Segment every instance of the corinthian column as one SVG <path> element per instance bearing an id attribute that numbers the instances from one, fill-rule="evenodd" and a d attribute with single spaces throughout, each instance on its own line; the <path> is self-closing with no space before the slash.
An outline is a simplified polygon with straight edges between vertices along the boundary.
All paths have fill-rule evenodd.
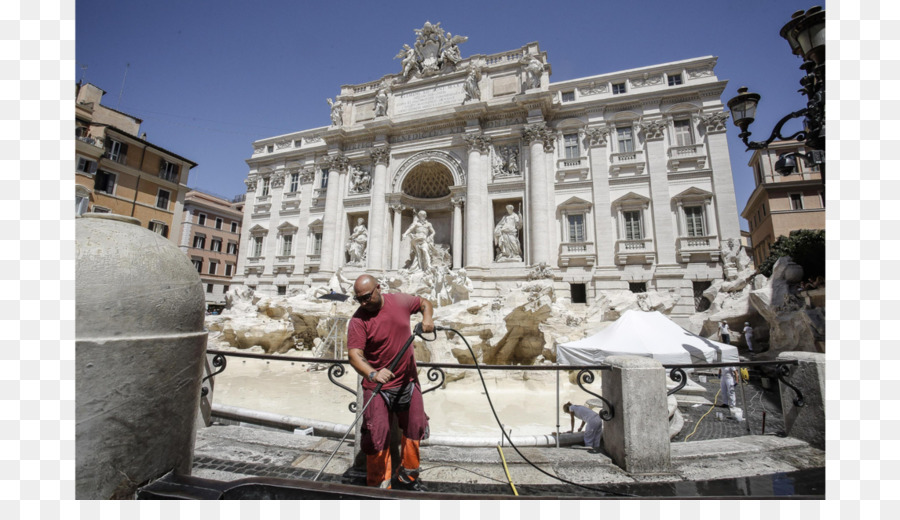
<path id="1" fill-rule="evenodd" d="M 453 250 L 452 267 L 459 268 L 462 266 L 462 251 L 463 247 L 462 242 L 463 231 L 462 226 L 462 207 L 465 202 L 465 195 L 460 194 L 453 197 L 451 201 L 453 208 L 453 229 L 452 246 Z"/>
<path id="2" fill-rule="evenodd" d="M 400 251 L 402 228 L 401 230 L 402 218 L 402 212 L 407 208 L 401 204 L 392 204 L 390 207 L 393 212 L 394 219 L 393 226 L 392 252 L 391 261 L 391 268 L 397 271 L 400 267 Z"/>
<path id="3" fill-rule="evenodd" d="M 387 170 L 390 153 L 388 147 L 379 147 L 371 150 L 370 155 L 375 165 L 373 182 L 371 192 L 371 205 L 368 230 L 369 235 L 367 260 L 369 269 L 383 270 L 385 257 L 384 245 L 386 241 L 385 233 L 388 228 L 388 224 L 385 198 Z"/>
<path id="4" fill-rule="evenodd" d="M 486 267 L 490 265 L 492 219 L 489 211 L 488 186 L 488 174 L 482 160 L 482 154 L 488 153 L 490 148 L 490 138 L 481 134 L 468 134 L 463 136 L 468 146 L 468 154 L 465 223 L 466 235 L 465 239 L 466 267 Z"/>
<path id="5" fill-rule="evenodd" d="M 341 247 L 338 224 L 340 216 L 340 204 L 339 191 L 342 184 L 341 179 L 345 176 L 349 161 L 342 155 L 327 156 L 321 165 L 329 170 L 328 183 L 326 187 L 326 200 L 323 225 L 323 233 L 320 268 L 324 272 L 333 272 L 336 266 L 335 262 L 336 250 Z"/>
<path id="6" fill-rule="evenodd" d="M 556 265 L 551 260 L 551 247 L 555 242 L 551 234 L 551 222 L 555 222 L 552 212 L 552 198 L 548 196 L 547 186 L 552 186 L 552 181 L 548 175 L 545 165 L 545 153 L 553 153 L 555 143 L 554 136 L 544 123 L 537 123 L 526 127 L 523 138 L 530 148 L 530 174 L 528 183 L 529 243 L 530 258 L 526 260 L 533 265 L 545 262 L 550 265 Z"/>

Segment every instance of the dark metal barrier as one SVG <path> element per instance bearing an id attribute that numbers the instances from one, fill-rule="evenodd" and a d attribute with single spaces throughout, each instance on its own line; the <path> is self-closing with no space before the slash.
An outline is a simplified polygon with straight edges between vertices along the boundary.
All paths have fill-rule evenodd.
<path id="1" fill-rule="evenodd" d="M 697 365 L 693 364 L 669 364 L 663 365 L 669 372 L 669 378 L 679 384 L 667 392 L 667 395 L 672 395 L 683 389 L 687 382 L 687 378 L 685 369 L 698 369 L 732 367 L 738 368 L 743 367 L 753 368 L 774 367 L 776 371 L 776 378 L 795 392 L 796 396 L 793 400 L 794 404 L 799 407 L 804 406 L 803 396 L 800 390 L 795 386 L 784 379 L 792 374 L 790 367 L 799 365 L 799 360 L 772 360 L 770 361 L 732 362 L 701 364 Z"/>

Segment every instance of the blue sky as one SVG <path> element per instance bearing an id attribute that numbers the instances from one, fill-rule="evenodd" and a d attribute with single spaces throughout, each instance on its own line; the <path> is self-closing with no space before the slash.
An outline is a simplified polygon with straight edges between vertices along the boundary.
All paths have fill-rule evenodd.
<path id="1" fill-rule="evenodd" d="M 341 85 L 366 82 L 400 70 L 400 61 L 393 59 L 404 43 L 412 44 L 425 21 L 440 22 L 444 30 L 470 38 L 459 47 L 463 56 L 509 51 L 536 40 L 548 54 L 553 82 L 707 55 L 718 56 L 716 75 L 728 83 L 722 102 L 729 100 L 743 84 L 763 96 L 751 139 L 763 140 L 781 116 L 805 106 L 805 98 L 798 93 L 801 63 L 778 33 L 794 12 L 817 4 L 794 0 L 583 1 L 572 4 L 527 0 L 514 1 L 398 2 L 239 1 L 179 0 L 79 0 L 76 5 L 76 76 L 107 91 L 103 104 L 141 118 L 148 140 L 199 164 L 190 173 L 188 185 L 228 197 L 245 192 L 244 180 L 254 140 L 329 124 L 328 97 L 336 97 Z M 728 139 L 739 212 L 743 208 L 753 188 L 748 152 L 737 137 L 738 129 L 729 121 Z"/>

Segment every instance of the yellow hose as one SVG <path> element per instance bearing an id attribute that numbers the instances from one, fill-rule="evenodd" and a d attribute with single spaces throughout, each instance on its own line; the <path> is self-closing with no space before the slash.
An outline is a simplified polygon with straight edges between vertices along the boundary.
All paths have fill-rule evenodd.
<path id="1" fill-rule="evenodd" d="M 497 445 L 497 448 L 500 454 L 503 465 L 505 472 L 510 485 L 515 496 L 518 496 L 518 494 L 514 484 L 513 483 L 510 475 L 508 469 L 506 461 L 502 450 L 500 445 Z"/>
<path id="2" fill-rule="evenodd" d="M 687 441 L 696 431 L 699 426 L 700 422 L 715 408 L 719 393 L 721 392 L 721 387 L 717 392 L 715 396 L 713 404 L 710 408 L 697 422 L 692 432 L 684 438 L 683 442 L 687 442 Z"/>

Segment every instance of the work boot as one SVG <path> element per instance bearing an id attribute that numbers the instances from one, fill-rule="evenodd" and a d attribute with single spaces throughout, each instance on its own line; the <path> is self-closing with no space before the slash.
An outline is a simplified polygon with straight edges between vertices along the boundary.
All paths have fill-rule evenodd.
<path id="1" fill-rule="evenodd" d="M 418 477 L 418 470 L 408 470 L 401 466 L 397 476 L 397 485 L 396 489 L 408 490 L 420 492 L 425 492 L 427 489 Z"/>

